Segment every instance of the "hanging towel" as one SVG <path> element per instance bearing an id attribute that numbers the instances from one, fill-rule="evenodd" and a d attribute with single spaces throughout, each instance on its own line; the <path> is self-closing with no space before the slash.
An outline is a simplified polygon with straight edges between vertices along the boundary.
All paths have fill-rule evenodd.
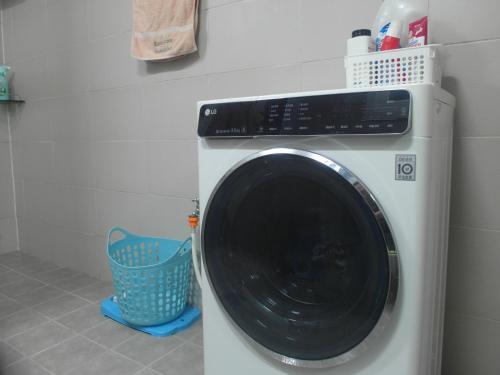
<path id="1" fill-rule="evenodd" d="M 196 35 L 198 20 L 198 0 L 133 0 L 133 24 L 132 47 L 132 56 L 140 60 L 163 61 L 174 59 L 197 51 L 196 39 Z"/>

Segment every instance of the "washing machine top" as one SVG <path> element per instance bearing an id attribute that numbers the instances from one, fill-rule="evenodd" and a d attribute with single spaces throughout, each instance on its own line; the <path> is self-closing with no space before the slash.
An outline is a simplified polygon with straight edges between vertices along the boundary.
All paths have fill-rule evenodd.
<path id="1" fill-rule="evenodd" d="M 407 133 L 411 127 L 411 106 L 412 100 L 410 91 L 402 89 L 356 92 L 344 92 L 288 95 L 283 97 L 248 98 L 231 101 L 225 101 L 202 104 L 199 111 L 198 136 L 208 138 L 262 137 L 271 136 L 349 135 L 398 135 Z"/>

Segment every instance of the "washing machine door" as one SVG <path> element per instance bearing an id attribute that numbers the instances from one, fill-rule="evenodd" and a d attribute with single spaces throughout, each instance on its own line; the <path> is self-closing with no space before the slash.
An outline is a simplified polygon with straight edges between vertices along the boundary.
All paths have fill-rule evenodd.
<path id="1" fill-rule="evenodd" d="M 258 350 L 289 365 L 305 367 L 326 367 L 341 364 L 353 359 L 380 337 L 379 333 L 385 327 L 395 301 L 398 284 L 398 262 L 396 248 L 384 215 L 368 190 L 353 174 L 333 161 L 311 152 L 288 149 L 272 149 L 252 156 L 235 167 L 220 182 L 212 194 L 205 211 L 202 233 L 202 246 L 205 267 L 210 285 L 221 307 L 230 320 Z"/>

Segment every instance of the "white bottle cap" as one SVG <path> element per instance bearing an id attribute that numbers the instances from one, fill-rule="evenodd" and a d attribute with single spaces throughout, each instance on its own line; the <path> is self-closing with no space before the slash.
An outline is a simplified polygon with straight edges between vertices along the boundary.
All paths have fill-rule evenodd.
<path id="1" fill-rule="evenodd" d="M 386 34 L 386 36 L 388 36 L 400 39 L 401 38 L 402 26 L 402 22 L 399 20 L 394 20 L 390 22 L 390 25 Z"/>

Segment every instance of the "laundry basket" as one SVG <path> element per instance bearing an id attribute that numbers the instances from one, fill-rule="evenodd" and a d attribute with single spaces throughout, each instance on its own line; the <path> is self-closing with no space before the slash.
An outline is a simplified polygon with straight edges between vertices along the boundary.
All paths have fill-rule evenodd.
<path id="1" fill-rule="evenodd" d="M 185 242 L 171 239 L 139 236 L 128 232 L 121 228 L 114 228 L 109 231 L 107 250 L 115 291 L 115 295 L 122 314 L 122 318 L 133 325 L 144 326 L 152 326 L 162 324 L 175 319 L 185 310 L 190 285 L 191 265 L 191 245 L 189 237 Z"/>

